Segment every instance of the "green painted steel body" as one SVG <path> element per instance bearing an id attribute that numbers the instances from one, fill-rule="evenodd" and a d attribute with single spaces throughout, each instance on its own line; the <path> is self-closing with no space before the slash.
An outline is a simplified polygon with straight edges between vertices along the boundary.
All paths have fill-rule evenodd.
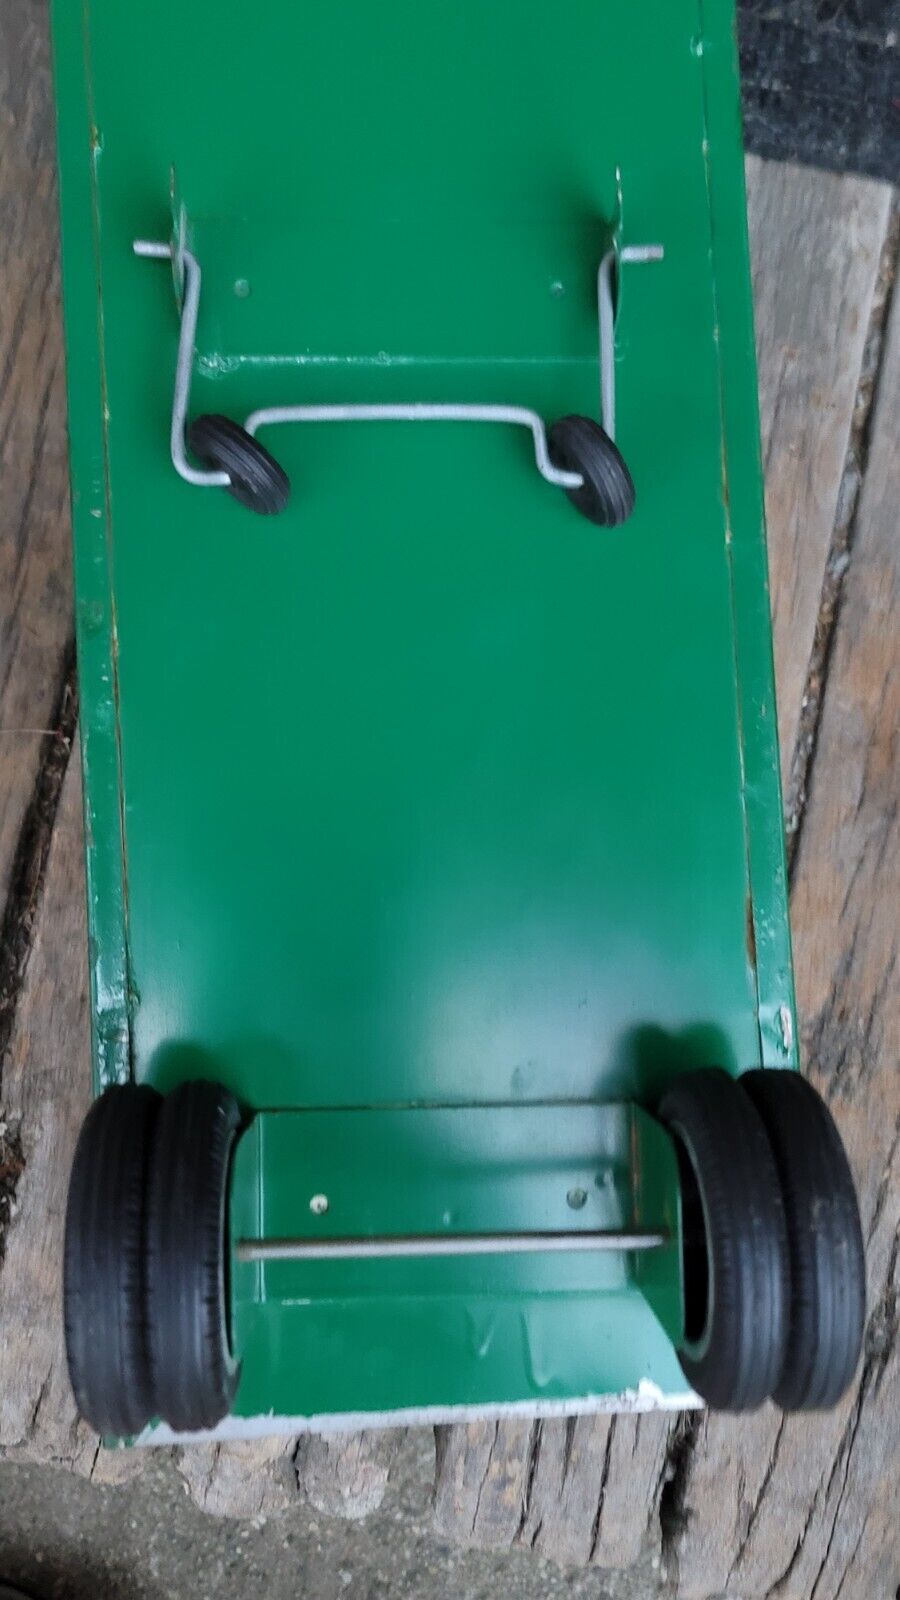
<path id="1" fill-rule="evenodd" d="M 236 1237 L 249 1240 L 299 1237 L 622 1229 L 639 1223 L 668 1233 L 667 1247 L 633 1259 L 618 1253 L 345 1262 L 237 1264 L 234 1269 L 235 1335 L 239 1350 L 272 1352 L 278 1384 L 268 1363 L 247 1362 L 238 1396 L 241 1414 L 319 1417 L 469 1406 L 480 1409 L 528 1400 L 559 1405 L 579 1396 L 636 1390 L 641 1381 L 661 1394 L 686 1391 L 672 1346 L 682 1335 L 675 1151 L 662 1127 L 636 1108 L 621 1106 L 523 1106 L 270 1113 L 257 1116 L 238 1148 L 233 1182 L 232 1227 Z M 328 1211 L 317 1217 L 307 1206 L 310 1195 L 328 1196 Z"/>
<path id="2" fill-rule="evenodd" d="M 123 7 L 115 0 L 54 0 L 97 1088 L 132 1075 L 164 1088 L 198 1074 L 222 1080 L 256 1113 L 235 1160 L 232 1226 L 304 1232 L 317 1188 L 358 1232 L 389 1216 L 398 1231 L 439 1230 L 456 1206 L 446 1150 L 469 1152 L 473 1174 L 465 1227 L 492 1229 L 565 1200 L 568 1167 L 583 1166 L 596 1122 L 598 1173 L 617 1170 L 633 1220 L 666 1211 L 677 1244 L 677 1176 L 667 1136 L 616 1101 L 651 1105 L 668 1077 L 692 1066 L 796 1066 L 732 0 L 564 0 L 558 5 L 355 0 L 343 8 L 272 0 L 250 12 L 233 0 Z M 676 1245 L 652 1259 L 530 1260 L 308 1267 L 235 1268 L 233 1317 L 245 1368 L 237 1408 L 245 1417 L 583 1398 L 654 1383 L 667 1395 L 684 1388 L 670 1345 L 681 1327 Z M 133 239 L 170 237 L 172 168 L 177 211 L 204 272 L 192 408 L 243 417 L 258 406 L 355 401 L 494 402 L 599 414 L 595 271 L 608 244 L 661 243 L 663 262 L 621 267 L 616 329 L 619 440 L 638 487 L 634 517 L 615 532 L 592 527 L 539 474 L 520 430 L 454 424 L 281 427 L 262 436 L 292 476 L 293 502 L 280 518 L 257 519 L 221 491 L 185 485 L 170 464 L 167 437 L 179 316 L 169 267 L 132 256 Z M 577 1224 L 599 1226 L 611 1191 L 595 1182 Z M 532 1171 L 528 1206 L 503 1185 Z"/>

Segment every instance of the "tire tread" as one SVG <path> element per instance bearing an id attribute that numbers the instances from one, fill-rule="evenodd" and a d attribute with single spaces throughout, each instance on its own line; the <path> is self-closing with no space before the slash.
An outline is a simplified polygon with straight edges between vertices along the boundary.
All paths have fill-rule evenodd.
<path id="1" fill-rule="evenodd" d="M 701 1191 L 708 1225 L 707 1245 L 713 1282 L 713 1313 L 708 1347 L 697 1356 L 685 1348 L 680 1354 L 685 1373 L 699 1394 L 717 1410 L 752 1411 L 770 1397 L 781 1375 L 787 1342 L 789 1279 L 786 1225 L 777 1172 L 761 1118 L 730 1076 L 720 1069 L 702 1069 L 678 1078 L 660 1102 L 659 1116 L 686 1150 Z"/>
<path id="2" fill-rule="evenodd" d="M 847 1157 L 831 1112 L 813 1086 L 794 1070 L 751 1071 L 739 1081 L 765 1123 L 782 1187 L 787 1220 L 791 1273 L 790 1327 L 784 1368 L 773 1398 L 788 1412 L 831 1408 L 839 1401 L 852 1380 L 860 1354 L 865 1322 L 865 1253 L 855 1188 Z"/>
<path id="3" fill-rule="evenodd" d="M 128 1084 L 109 1087 L 92 1106 L 80 1133 L 72 1168 L 66 1214 L 64 1253 L 64 1333 L 70 1379 L 79 1413 L 102 1435 L 130 1436 L 139 1432 L 154 1415 L 146 1300 L 145 1208 L 147 1179 L 161 1098 L 150 1087 Z"/>

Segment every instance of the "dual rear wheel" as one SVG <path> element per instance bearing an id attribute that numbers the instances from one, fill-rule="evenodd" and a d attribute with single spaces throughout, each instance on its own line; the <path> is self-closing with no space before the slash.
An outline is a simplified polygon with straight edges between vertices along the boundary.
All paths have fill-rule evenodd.
<path id="1" fill-rule="evenodd" d="M 227 1269 L 227 1201 L 230 1160 L 240 1120 L 235 1099 L 216 1084 L 201 1081 L 182 1084 L 164 1099 L 148 1086 L 127 1085 L 110 1088 L 93 1105 L 80 1134 L 71 1175 L 66 1223 L 64 1267 L 65 1334 L 69 1371 L 79 1412 L 99 1433 L 132 1437 L 156 1417 L 181 1433 L 211 1428 L 228 1413 L 237 1390 L 238 1370 L 230 1345 Z"/>
<path id="2" fill-rule="evenodd" d="M 692 1386 L 714 1409 L 750 1411 L 771 1397 L 785 1411 L 825 1409 L 837 1403 L 851 1382 L 860 1353 L 865 1317 L 865 1259 L 857 1202 L 847 1158 L 829 1109 L 811 1085 L 794 1071 L 750 1071 L 736 1081 L 723 1072 L 705 1069 L 677 1079 L 660 1102 L 659 1114 L 674 1138 L 679 1164 L 682 1210 L 685 1329 L 680 1361 Z"/>
<path id="3" fill-rule="evenodd" d="M 698 1394 L 717 1410 L 750 1411 L 771 1397 L 785 1410 L 824 1409 L 835 1404 L 852 1380 L 860 1352 L 865 1312 L 865 1265 L 858 1209 L 846 1155 L 829 1111 L 812 1086 L 793 1071 L 751 1071 L 737 1080 L 709 1068 L 676 1078 L 657 1107 L 677 1152 L 682 1208 L 684 1335 L 679 1354 L 686 1376 Z M 234 1097 L 214 1082 L 184 1082 L 164 1099 L 147 1085 L 112 1087 L 94 1104 L 81 1131 L 70 1183 L 65 1246 L 65 1327 L 69 1369 L 78 1409 L 99 1433 L 133 1437 L 156 1417 L 181 1434 L 211 1429 L 229 1413 L 240 1376 L 230 1341 L 227 1214 L 230 1162 L 241 1119 Z"/>

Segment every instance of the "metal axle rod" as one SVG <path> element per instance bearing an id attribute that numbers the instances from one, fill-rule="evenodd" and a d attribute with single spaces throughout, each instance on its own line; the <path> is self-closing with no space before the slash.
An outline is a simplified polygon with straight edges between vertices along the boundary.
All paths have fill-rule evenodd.
<path id="1" fill-rule="evenodd" d="M 236 1259 L 243 1263 L 291 1261 L 394 1259 L 612 1251 L 642 1251 L 661 1247 L 667 1243 L 667 1233 L 645 1230 L 583 1232 L 550 1231 L 511 1233 L 488 1233 L 304 1239 L 239 1240 L 235 1248 Z"/>

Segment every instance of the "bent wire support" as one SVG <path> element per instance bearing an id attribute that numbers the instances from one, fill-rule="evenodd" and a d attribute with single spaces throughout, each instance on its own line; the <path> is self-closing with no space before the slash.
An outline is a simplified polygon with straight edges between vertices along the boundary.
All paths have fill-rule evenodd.
<path id="1" fill-rule="evenodd" d="M 555 467 L 550 455 L 544 418 L 530 408 L 492 404 L 348 404 L 263 407 L 250 413 L 242 426 L 254 439 L 260 428 L 287 423 L 388 422 L 456 422 L 502 424 L 526 427 L 532 433 L 537 470 L 552 486 L 575 491 L 584 485 L 582 474 Z M 199 260 L 185 248 L 177 254 L 184 271 L 184 289 L 172 409 L 170 441 L 171 459 L 177 473 L 189 484 L 201 487 L 229 487 L 231 480 L 227 472 L 197 468 L 187 459 L 186 432 L 202 278 Z M 615 312 L 613 279 L 616 263 L 638 263 L 662 260 L 664 252 L 660 244 L 609 249 L 600 262 L 597 278 L 602 425 L 610 440 L 615 439 Z M 175 252 L 169 243 L 137 239 L 132 246 L 137 257 L 172 261 Z"/>

